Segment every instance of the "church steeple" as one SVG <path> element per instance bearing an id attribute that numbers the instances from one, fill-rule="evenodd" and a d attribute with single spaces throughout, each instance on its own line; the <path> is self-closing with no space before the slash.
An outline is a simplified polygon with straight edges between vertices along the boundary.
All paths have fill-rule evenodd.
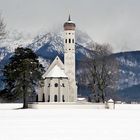
<path id="1" fill-rule="evenodd" d="M 71 17 L 69 13 L 68 22 L 67 20 L 64 24 L 64 30 L 75 30 L 76 25 L 75 24 L 71 19 Z"/>
<path id="2" fill-rule="evenodd" d="M 76 77 L 75 70 L 75 30 L 76 26 L 74 22 L 72 21 L 71 20 L 70 14 L 68 18 L 68 19 L 69 20 L 64 23 L 64 67 L 65 73 L 68 77 L 69 83 L 69 101 L 71 102 L 75 102 L 77 98 L 77 89 L 75 77 Z"/>
<path id="3" fill-rule="evenodd" d="M 71 17 L 69 13 L 68 21 L 71 21 Z"/>

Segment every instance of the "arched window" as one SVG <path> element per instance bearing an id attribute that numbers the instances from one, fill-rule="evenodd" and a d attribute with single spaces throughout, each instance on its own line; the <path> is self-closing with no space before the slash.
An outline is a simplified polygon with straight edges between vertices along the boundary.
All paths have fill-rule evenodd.
<path id="1" fill-rule="evenodd" d="M 58 83 L 54 83 L 56 84 L 53 86 L 58 87 Z"/>
<path id="2" fill-rule="evenodd" d="M 65 39 L 65 43 L 67 43 L 67 39 Z"/>
<path id="3" fill-rule="evenodd" d="M 38 102 L 38 93 L 36 96 L 36 102 Z"/>
<path id="4" fill-rule="evenodd" d="M 64 83 L 62 83 L 62 87 L 65 87 Z"/>
<path id="5" fill-rule="evenodd" d="M 71 43 L 71 39 L 69 39 L 69 43 Z"/>
<path id="6" fill-rule="evenodd" d="M 74 43 L 74 39 L 72 39 L 72 43 Z"/>
<path id="7" fill-rule="evenodd" d="M 54 102 L 57 102 L 57 95 L 54 95 Z"/>
<path id="8" fill-rule="evenodd" d="M 45 94 L 43 92 L 42 102 L 45 102 Z"/>
<path id="9" fill-rule="evenodd" d="M 65 102 L 65 99 L 63 94 L 62 97 L 62 101 Z"/>
<path id="10" fill-rule="evenodd" d="M 50 95 L 48 95 L 48 102 L 50 102 Z"/>

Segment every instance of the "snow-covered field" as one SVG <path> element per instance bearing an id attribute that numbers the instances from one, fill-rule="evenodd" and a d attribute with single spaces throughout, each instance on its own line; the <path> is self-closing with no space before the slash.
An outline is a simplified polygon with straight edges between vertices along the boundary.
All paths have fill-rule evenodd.
<path id="1" fill-rule="evenodd" d="M 22 106 L 14 104 L 5 106 L 0 104 L 0 140 L 140 140 L 140 110 L 105 110 L 99 109 L 100 110 L 92 109 L 37 109 L 25 109 L 27 110 L 19 109 L 11 109 L 17 107 Z"/>

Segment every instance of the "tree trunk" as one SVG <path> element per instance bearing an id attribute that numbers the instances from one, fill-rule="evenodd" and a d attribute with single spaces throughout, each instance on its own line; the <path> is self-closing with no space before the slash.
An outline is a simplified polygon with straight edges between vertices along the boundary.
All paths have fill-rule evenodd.
<path id="1" fill-rule="evenodd" d="M 102 92 L 102 102 L 105 103 L 105 97 L 103 91 Z"/>
<path id="2" fill-rule="evenodd" d="M 23 107 L 24 109 L 28 108 L 28 103 L 26 91 L 25 86 L 23 86 Z"/>

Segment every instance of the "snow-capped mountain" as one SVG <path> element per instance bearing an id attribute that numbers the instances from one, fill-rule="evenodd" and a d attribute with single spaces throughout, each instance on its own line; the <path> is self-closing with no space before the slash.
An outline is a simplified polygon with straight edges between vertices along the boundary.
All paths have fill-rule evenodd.
<path id="1" fill-rule="evenodd" d="M 14 50 L 18 47 L 28 47 L 35 51 L 39 58 L 40 62 L 43 64 L 46 70 L 52 60 L 58 55 L 59 57 L 63 58 L 63 46 L 64 48 L 63 41 L 63 34 L 62 32 L 56 33 L 57 32 L 44 33 L 40 33 L 35 37 L 33 38 L 29 35 L 25 35 L 16 31 L 14 31 L 9 33 L 6 39 L 0 42 L 0 69 L 2 69 L 9 59 L 9 57 L 13 54 Z M 87 46 L 93 42 L 91 38 L 86 34 L 80 31 L 76 31 L 77 36 L 76 51 L 76 59 L 79 60 L 85 56 L 88 55 L 89 50 L 81 45 Z M 87 41 L 87 45 L 86 44 Z"/>
<path id="2" fill-rule="evenodd" d="M 130 87 L 134 85 L 136 85 L 140 84 L 140 51 L 135 51 L 131 52 L 123 52 L 115 54 L 114 54 L 119 63 L 120 67 L 119 84 L 119 89 L 122 89 Z"/>
<path id="3" fill-rule="evenodd" d="M 134 51 L 130 52 L 123 52 L 115 54 L 114 55 L 118 61 L 120 66 L 119 79 L 119 87 L 117 93 L 120 98 L 120 100 L 127 101 L 138 101 L 140 102 L 140 70 L 140 51 Z"/>
<path id="4" fill-rule="evenodd" d="M 24 47 L 28 47 L 34 50 L 34 51 L 39 57 L 40 62 L 43 64 L 46 69 L 47 69 L 52 60 L 58 55 L 62 60 L 63 62 L 63 46 L 64 48 L 63 41 L 63 33 L 61 32 L 39 33 L 36 37 L 24 36 L 24 35 L 20 33 L 15 32 L 10 34 L 9 35 L 5 40 L 3 40 L 0 44 L 0 67 L 1 69 L 8 60 L 9 58 L 13 53 L 15 49 L 16 48 L 20 46 Z M 140 84 L 140 51 L 136 51 L 134 52 L 127 52 L 112 54 L 115 56 L 119 63 L 120 67 L 119 71 L 120 73 L 118 89 L 119 91 L 125 89 L 132 87 L 132 86 Z M 88 57 L 90 50 L 92 44 L 96 44 L 87 34 L 82 32 L 78 30 L 77 32 L 76 30 L 76 59 L 77 63 L 86 57 Z M 78 66 L 77 64 L 77 68 L 78 70 Z M 2 89 L 2 85 L 0 85 L 1 87 Z"/>

